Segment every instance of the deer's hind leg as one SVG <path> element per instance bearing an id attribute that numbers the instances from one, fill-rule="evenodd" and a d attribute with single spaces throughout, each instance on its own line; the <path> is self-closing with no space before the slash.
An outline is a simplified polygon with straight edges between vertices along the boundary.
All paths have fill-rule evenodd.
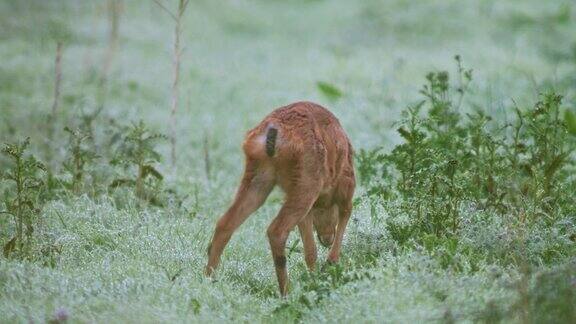
<path id="1" fill-rule="evenodd" d="M 344 233 L 350 217 L 353 203 L 352 204 L 355 184 L 354 177 L 344 178 L 339 185 L 336 201 L 338 212 L 338 223 L 335 236 L 334 241 L 329 252 L 327 260 L 331 263 L 336 263 L 339 259 Z"/>
<path id="2" fill-rule="evenodd" d="M 291 230 L 305 219 L 313 205 L 317 199 L 321 189 L 322 183 L 309 174 L 314 174 L 315 169 L 304 169 L 297 166 L 280 177 L 286 182 L 280 183 L 286 194 L 285 202 L 278 215 L 272 222 L 268 228 L 267 232 L 276 271 L 280 293 L 283 297 L 287 293 L 288 278 L 286 266 L 285 246 L 289 234 Z M 306 233 L 310 233 L 309 228 L 306 228 Z M 299 179 L 294 182 L 293 179 Z"/>
<path id="3" fill-rule="evenodd" d="M 237 191 L 234 201 L 224 215 L 218 220 L 212 240 L 208 248 L 208 263 L 205 270 L 206 275 L 211 275 L 214 269 L 218 266 L 222 252 L 229 241 L 234 231 L 255 211 L 262 205 L 275 185 L 275 178 L 273 169 L 260 165 L 258 161 L 247 159 L 245 170 L 240 186 Z"/>
<path id="4" fill-rule="evenodd" d="M 304 255 L 305 261 L 307 266 L 310 271 L 314 271 L 316 263 L 317 257 L 317 251 L 313 231 L 313 216 L 311 211 L 298 225 L 299 230 L 303 245 L 304 249 Z"/>

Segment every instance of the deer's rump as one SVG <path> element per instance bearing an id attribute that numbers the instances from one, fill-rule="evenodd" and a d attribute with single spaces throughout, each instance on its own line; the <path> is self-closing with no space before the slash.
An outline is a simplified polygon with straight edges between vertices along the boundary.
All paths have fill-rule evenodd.
<path id="1" fill-rule="evenodd" d="M 244 144 L 244 150 L 247 158 L 257 161 L 271 169 L 278 177 L 278 184 L 284 189 L 288 187 L 290 179 L 296 170 L 307 172 L 306 176 L 315 178 L 322 179 L 322 192 L 316 205 L 332 205 L 339 182 L 353 178 L 352 153 L 352 147 L 338 120 L 331 112 L 319 105 L 308 102 L 300 102 L 279 108 L 272 112 L 257 126 L 248 132 Z"/>
<path id="2" fill-rule="evenodd" d="M 292 168 L 291 163 L 317 164 L 316 172 L 318 177 L 333 180 L 338 178 L 346 168 L 352 166 L 352 147 L 338 120 L 331 112 L 319 105 L 308 102 L 300 102 L 279 108 L 271 113 L 257 126 L 248 132 L 243 146 L 247 158 L 270 163 L 277 168 Z"/>

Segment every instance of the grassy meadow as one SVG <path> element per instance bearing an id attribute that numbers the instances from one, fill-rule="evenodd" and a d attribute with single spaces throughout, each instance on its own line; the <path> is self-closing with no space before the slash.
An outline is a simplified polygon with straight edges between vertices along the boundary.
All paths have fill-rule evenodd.
<path id="1" fill-rule="evenodd" d="M 0 143 L 7 143 L 0 158 L 0 323 L 40 323 L 275 322 L 402 323 L 439 322 L 574 323 L 576 319 L 576 4 L 571 0 L 416 0 L 258 0 L 190 1 L 182 16 L 178 105 L 175 128 L 171 114 L 175 20 L 154 1 L 0 0 Z M 241 144 L 245 133 L 275 108 L 304 99 L 328 107 L 339 119 L 356 149 L 357 185 L 352 218 L 346 231 L 340 263 L 310 274 L 306 269 L 297 230 L 291 233 L 287 248 L 290 294 L 280 299 L 265 229 L 282 206 L 282 192 L 275 190 L 264 205 L 239 228 L 225 250 L 215 280 L 205 278 L 206 249 L 216 221 L 230 203 L 243 170 Z M 158 0 L 174 13 L 178 0 Z M 171 134 L 175 135 L 176 160 L 171 159 Z M 319 246 L 319 269 L 328 251 Z"/>

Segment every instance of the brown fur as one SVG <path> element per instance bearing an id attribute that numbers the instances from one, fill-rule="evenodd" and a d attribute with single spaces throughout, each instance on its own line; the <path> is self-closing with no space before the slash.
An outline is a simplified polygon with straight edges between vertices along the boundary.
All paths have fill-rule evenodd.
<path id="1" fill-rule="evenodd" d="M 286 295 L 288 282 L 285 258 L 285 245 L 290 232 L 297 224 L 303 241 L 306 263 L 310 270 L 314 270 L 317 254 L 313 232 L 315 228 L 319 241 L 326 246 L 330 246 L 328 262 L 338 262 L 343 235 L 351 213 L 355 182 L 352 147 L 338 120 L 331 112 L 316 104 L 308 102 L 298 102 L 275 110 L 246 135 L 243 147 L 246 159 L 245 171 L 234 201 L 228 210 L 219 220 L 208 252 L 209 256 L 205 274 L 210 275 L 218 265 L 222 251 L 236 229 L 245 221 L 247 217 L 262 205 L 274 186 L 278 185 L 286 193 L 285 202 L 278 215 L 269 226 L 267 232 L 274 261 L 281 295 Z"/>

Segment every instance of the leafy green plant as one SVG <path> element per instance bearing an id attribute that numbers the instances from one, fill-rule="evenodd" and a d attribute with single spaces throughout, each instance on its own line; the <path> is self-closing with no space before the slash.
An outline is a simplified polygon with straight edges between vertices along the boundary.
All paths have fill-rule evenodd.
<path id="1" fill-rule="evenodd" d="M 570 172 L 576 164 L 574 160 L 575 138 L 569 134 L 570 118 L 560 118 L 562 97 L 553 93 L 543 94 L 540 101 L 529 109 L 515 108 L 516 118 L 512 123 L 497 122 L 478 108 L 467 111 L 462 108 L 463 100 L 472 79 L 472 71 L 463 68 L 461 60 L 457 55 L 457 83 L 452 86 L 448 72 L 436 72 L 427 74 L 426 83 L 420 92 L 426 98 L 403 111 L 397 132 L 404 141 L 388 154 L 382 153 L 381 149 L 360 152 L 357 158 L 360 182 L 368 186 L 366 194 L 388 206 L 391 216 L 387 221 L 390 234 L 400 243 L 406 243 L 412 238 L 421 241 L 430 233 L 438 237 L 454 236 L 458 231 L 462 220 L 461 209 L 465 206 L 478 209 L 493 209 L 497 212 L 517 214 L 522 220 L 542 216 L 548 221 L 554 221 L 553 212 L 574 206 L 574 181 L 570 182 Z M 384 186 L 384 177 L 394 179 L 392 188 Z M 408 220 L 400 220 L 399 215 L 408 215 Z"/>
<path id="2" fill-rule="evenodd" d="M 451 91 L 448 72 L 429 73 L 426 77 L 427 82 L 420 92 L 427 98 L 403 112 L 398 132 L 405 142 L 394 148 L 392 152 L 380 160 L 392 168 L 399 176 L 397 190 L 405 203 L 400 206 L 402 210 L 414 217 L 413 221 L 419 232 L 432 233 L 439 236 L 443 236 L 458 229 L 459 211 L 465 189 L 462 171 L 466 165 L 467 153 L 464 148 L 465 144 L 466 131 L 461 124 L 461 116 L 458 110 L 472 77 L 471 70 L 462 69 L 460 58 L 456 57 L 459 75 L 459 84 L 455 91 Z M 396 233 L 413 232 L 408 229 L 392 225 Z M 422 111 L 426 107 L 428 115 L 423 118 Z"/>
<path id="3" fill-rule="evenodd" d="M 384 180 L 389 178 L 389 171 L 385 162 L 386 156 L 381 149 L 368 150 L 364 149 L 360 149 L 356 156 L 357 162 L 357 172 L 359 183 L 369 188 L 368 195 L 373 197 L 378 196 L 384 199 L 390 198 L 391 192 Z"/>
<path id="4" fill-rule="evenodd" d="M 302 284 L 301 293 L 290 297 L 290 300 L 279 305 L 273 312 L 278 313 L 285 312 L 290 314 L 294 318 L 299 319 L 309 310 L 313 309 L 320 303 L 331 295 L 335 289 L 353 282 L 368 279 L 373 279 L 373 273 L 367 270 L 357 269 L 345 270 L 344 266 L 340 264 L 325 264 L 321 271 L 309 272 L 307 271 L 303 272 L 298 280 Z"/>
<path id="5" fill-rule="evenodd" d="M 95 124 L 102 112 L 103 112 L 104 106 L 99 106 L 99 107 L 92 110 L 88 110 L 83 107 L 80 110 L 78 117 L 80 121 L 80 127 L 83 133 L 87 136 L 86 140 L 94 141 L 94 134 Z M 99 99 L 102 100 L 104 99 Z"/>
<path id="6" fill-rule="evenodd" d="M 514 127 L 514 135 L 513 148 L 507 148 L 508 157 L 511 167 L 522 170 L 514 175 L 519 189 L 517 195 L 510 197 L 516 202 L 527 199 L 537 203 L 538 210 L 532 210 L 533 214 L 546 213 L 552 209 L 564 205 L 561 201 L 571 198 L 565 195 L 563 185 L 569 174 L 561 172 L 570 164 L 574 165 L 574 160 L 569 157 L 574 150 L 574 139 L 568 134 L 566 125 L 560 117 L 560 109 L 562 97 L 553 93 L 549 93 L 542 96 L 541 100 L 531 109 L 524 111 L 517 109 L 517 121 Z"/>
<path id="7" fill-rule="evenodd" d="M 141 199 L 156 205 L 163 205 L 158 198 L 159 189 L 164 176 L 156 169 L 156 164 L 161 161 L 161 156 L 156 150 L 156 144 L 160 141 L 168 140 L 167 136 L 160 134 L 151 132 L 144 123 L 145 122 L 141 121 L 127 128 L 122 129 L 117 135 L 121 140 L 116 152 L 116 156 L 112 159 L 111 164 L 116 166 L 121 166 L 126 170 L 131 170 L 136 173 L 130 177 L 118 178 L 113 181 L 109 187 L 114 188 L 124 186 L 132 187 L 136 196 Z"/>
<path id="8" fill-rule="evenodd" d="M 30 143 L 29 137 L 20 143 L 6 144 L 2 151 L 7 156 L 12 160 L 12 165 L 10 169 L 0 174 L 1 179 L 9 182 L 10 184 L 4 195 L 4 201 L 6 209 L 2 213 L 12 216 L 14 220 L 16 231 L 15 236 L 4 245 L 4 256 L 8 258 L 14 251 L 18 251 L 23 254 L 30 250 L 34 228 L 34 222 L 40 211 L 35 204 L 37 200 L 43 181 L 38 177 L 38 172 L 46 170 L 43 164 L 36 159 L 33 155 L 24 155 Z"/>
<path id="9" fill-rule="evenodd" d="M 86 142 L 91 136 L 79 129 L 73 130 L 68 127 L 63 128 L 69 135 L 69 150 L 67 159 L 64 161 L 63 166 L 66 171 L 71 175 L 71 180 L 64 185 L 75 194 L 81 194 L 84 183 L 86 177 L 87 167 L 98 158 L 98 155 L 88 146 Z"/>

